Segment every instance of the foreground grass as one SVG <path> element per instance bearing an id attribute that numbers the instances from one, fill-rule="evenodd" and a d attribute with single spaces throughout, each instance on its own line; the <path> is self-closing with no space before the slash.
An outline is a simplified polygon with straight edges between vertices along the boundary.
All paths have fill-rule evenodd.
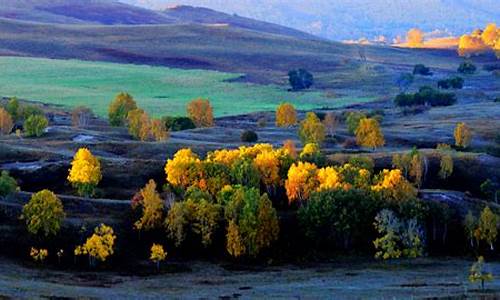
<path id="1" fill-rule="evenodd" d="M 287 101 L 294 103 L 298 109 L 312 109 L 322 107 L 334 107 L 372 100 L 371 98 L 328 98 L 323 92 L 315 91 L 304 93 L 290 93 L 283 87 L 272 85 L 260 85 L 230 81 L 241 76 L 239 74 L 200 70 L 187 70 L 137 65 L 95 62 L 14 57 L 0 57 L 0 96 L 11 96 L 71 107 L 85 105 L 91 108 L 100 116 L 106 116 L 108 104 L 119 91 L 127 91 L 135 97 L 139 105 L 154 116 L 169 115 L 184 115 L 186 103 L 195 98 L 202 97 L 210 99 L 217 116 L 242 114 L 256 111 L 273 110 L 280 102 Z"/>

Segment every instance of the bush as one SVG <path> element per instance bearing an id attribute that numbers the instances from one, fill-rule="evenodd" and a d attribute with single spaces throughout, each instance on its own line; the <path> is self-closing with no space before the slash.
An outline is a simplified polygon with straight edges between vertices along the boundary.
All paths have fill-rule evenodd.
<path id="1" fill-rule="evenodd" d="M 36 106 L 32 105 L 21 105 L 20 107 L 19 105 L 18 118 L 22 118 L 23 120 L 27 120 L 29 117 L 34 115 L 39 116 L 44 116 L 44 113 L 42 109 Z"/>
<path id="2" fill-rule="evenodd" d="M 16 99 L 18 98 L 11 98 L 8 102 L 5 108 L 10 115 L 15 123 L 21 116 L 18 114 L 22 113 L 20 111 L 20 105 L 18 100 Z"/>
<path id="3" fill-rule="evenodd" d="M 257 142 L 258 138 L 258 136 L 254 131 L 250 130 L 246 130 L 241 133 L 241 137 L 240 137 L 242 142 L 250 143 Z"/>
<path id="4" fill-rule="evenodd" d="M 289 78 L 289 82 L 291 86 L 293 91 L 308 89 L 313 85 L 314 81 L 313 75 L 309 72 L 303 69 L 299 69 L 297 70 L 293 70 L 288 73 Z"/>
<path id="5" fill-rule="evenodd" d="M 17 183 L 15 179 L 11 177 L 7 171 L 2 171 L 0 177 L 0 197 L 3 197 L 13 193 L 17 191 L 18 189 Z"/>
<path id="6" fill-rule="evenodd" d="M 62 203 L 58 197 L 52 192 L 48 190 L 43 190 L 33 195 L 28 203 L 23 208 L 22 214 L 21 218 L 26 221 L 27 228 L 29 232 L 35 235 L 42 232 L 45 236 L 56 235 L 60 229 L 63 220 L 65 216 Z"/>
<path id="7" fill-rule="evenodd" d="M 165 123 L 166 128 L 170 131 L 180 131 L 184 130 L 195 129 L 196 127 L 192 120 L 190 118 L 186 117 L 185 117 L 164 116 L 161 120 Z"/>
<path id="8" fill-rule="evenodd" d="M 46 117 L 41 115 L 31 115 L 31 116 L 27 118 L 24 124 L 24 130 L 27 137 L 39 137 L 41 136 L 48 125 L 48 121 Z"/>
<path id="9" fill-rule="evenodd" d="M 475 65 L 470 62 L 466 61 L 461 63 L 457 70 L 459 73 L 468 74 L 473 74 L 476 72 L 477 68 Z"/>
<path id="10" fill-rule="evenodd" d="M 418 64 L 414 66 L 413 74 L 416 75 L 430 76 L 434 74 L 431 71 L 430 73 L 430 68 L 429 68 L 422 64 Z"/>
<path id="11" fill-rule="evenodd" d="M 443 93 L 436 90 L 428 86 L 420 87 L 419 92 L 412 94 L 406 94 L 402 93 L 397 96 L 394 101 L 396 106 L 404 107 L 405 106 L 426 105 L 435 106 L 447 106 L 455 104 L 457 100 L 455 94 L 451 93 Z"/>
<path id="12" fill-rule="evenodd" d="M 447 89 L 453 88 L 454 89 L 461 89 L 463 88 L 464 80 L 463 78 L 457 76 L 449 79 L 445 79 L 438 81 L 438 88 Z"/>

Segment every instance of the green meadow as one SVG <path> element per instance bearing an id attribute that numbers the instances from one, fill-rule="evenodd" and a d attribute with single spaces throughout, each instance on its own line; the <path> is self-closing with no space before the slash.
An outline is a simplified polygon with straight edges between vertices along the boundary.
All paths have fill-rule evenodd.
<path id="1" fill-rule="evenodd" d="M 139 105 L 154 116 L 171 115 L 185 115 L 185 105 L 191 100 L 199 97 L 208 98 L 212 103 L 216 116 L 233 115 L 259 111 L 274 110 L 279 103 L 285 101 L 291 102 L 299 109 L 310 109 L 324 107 L 335 107 L 372 100 L 371 98 L 327 98 L 324 92 L 316 91 L 301 93 L 288 92 L 285 86 L 263 85 L 230 81 L 242 75 L 239 74 L 202 70 L 189 70 L 139 65 L 67 60 L 14 57 L 0 57 L 0 96 L 13 97 L 69 107 L 84 105 L 90 107 L 99 116 L 106 116 L 108 104 L 118 92 L 124 91 L 133 95 Z"/>

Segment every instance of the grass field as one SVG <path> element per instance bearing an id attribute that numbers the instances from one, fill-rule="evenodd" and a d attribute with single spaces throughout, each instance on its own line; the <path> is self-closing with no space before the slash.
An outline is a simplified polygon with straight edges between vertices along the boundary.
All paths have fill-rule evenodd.
<path id="1" fill-rule="evenodd" d="M 64 60 L 12 57 L 0 57 L 0 96 L 13 97 L 72 107 L 85 105 L 93 109 L 96 114 L 105 117 L 109 103 L 118 92 L 125 91 L 133 95 L 139 105 L 154 116 L 171 115 L 185 115 L 185 104 L 196 97 L 210 98 L 217 116 L 232 115 L 257 111 L 272 110 L 282 101 L 292 102 L 300 109 L 309 109 L 323 107 L 333 107 L 371 100 L 370 98 L 327 98 L 323 92 L 292 93 L 287 91 L 285 87 L 237 82 L 228 82 L 228 80 L 237 78 L 240 74 L 201 70 L 188 70 L 126 64 Z"/>

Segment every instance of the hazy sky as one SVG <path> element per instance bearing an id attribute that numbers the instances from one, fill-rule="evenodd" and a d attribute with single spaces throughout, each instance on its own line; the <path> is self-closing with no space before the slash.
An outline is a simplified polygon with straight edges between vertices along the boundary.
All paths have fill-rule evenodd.
<path id="1" fill-rule="evenodd" d="M 178 4 L 182 4 L 207 7 L 226 12 L 240 15 L 288 26 L 333 39 L 345 39 L 365 37 L 372 38 L 378 35 L 384 35 L 391 37 L 401 34 L 413 27 L 419 27 L 426 31 L 440 30 L 457 34 L 461 34 L 478 27 L 483 27 L 489 22 L 500 23 L 500 0 L 121 0 L 124 2 L 159 9 Z"/>

